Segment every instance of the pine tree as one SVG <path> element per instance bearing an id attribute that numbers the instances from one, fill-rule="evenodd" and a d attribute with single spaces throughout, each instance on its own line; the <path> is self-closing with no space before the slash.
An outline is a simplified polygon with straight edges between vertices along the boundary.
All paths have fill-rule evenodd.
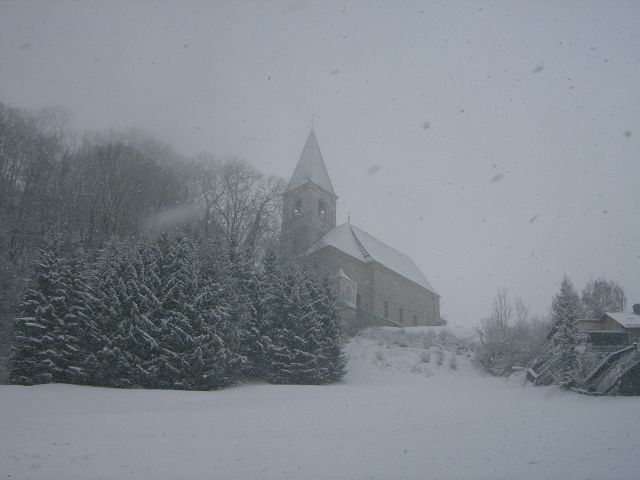
<path id="1" fill-rule="evenodd" d="M 232 237 L 228 244 L 224 246 L 222 253 L 223 259 L 217 263 L 220 269 L 218 273 L 219 283 L 223 286 L 224 301 L 228 309 L 228 327 L 225 333 L 225 342 L 230 349 L 237 354 L 237 360 L 241 376 L 254 376 L 253 363 L 251 359 L 256 334 L 255 325 L 256 314 L 252 297 L 252 290 L 255 285 L 255 270 L 254 260 L 250 252 L 243 249 L 236 240 Z"/>
<path id="2" fill-rule="evenodd" d="M 164 235 L 158 241 L 159 258 L 158 263 L 160 308 L 157 313 L 156 324 L 160 325 L 161 331 L 157 361 L 159 368 L 160 385 L 165 388 L 200 389 L 218 388 L 237 382 L 240 363 L 239 356 L 227 343 L 228 338 L 234 339 L 236 334 L 230 320 L 231 307 L 227 302 L 228 295 L 216 281 L 216 275 L 207 276 L 202 268 L 199 247 L 194 241 L 183 235 L 172 236 Z"/>
<path id="3" fill-rule="evenodd" d="M 103 346 L 104 340 L 100 334 L 99 327 L 96 318 L 98 302 L 94 292 L 95 284 L 95 278 L 92 265 L 89 261 L 85 252 L 80 248 L 76 248 L 69 256 L 63 267 L 63 272 L 61 277 L 65 299 L 65 311 L 63 319 L 60 354 L 63 358 L 64 369 L 63 380 L 68 383 L 85 384 L 94 382 L 93 377 L 97 367 L 94 356 L 95 352 Z"/>
<path id="4" fill-rule="evenodd" d="M 65 311 L 65 295 L 62 274 L 62 262 L 59 256 L 59 247 L 52 247 L 41 252 L 40 258 L 35 267 L 33 284 L 26 292 L 20 308 L 21 316 L 16 319 L 14 343 L 10 379 L 12 383 L 27 385 L 63 381 L 66 366 L 64 356 L 60 353 L 62 349 L 63 330 Z"/>
<path id="5" fill-rule="evenodd" d="M 277 309 L 277 300 L 281 298 L 282 280 L 280 266 L 277 257 L 273 251 L 269 251 L 261 263 L 260 271 L 254 273 L 248 290 L 251 307 L 250 321 L 245 326 L 243 348 L 242 354 L 247 358 L 245 366 L 245 375 L 257 378 L 264 378 L 267 371 L 267 353 L 270 347 L 274 323 L 274 316 Z"/>
<path id="6" fill-rule="evenodd" d="M 152 320 L 156 314 L 159 302 L 150 284 L 158 283 L 154 272 L 156 253 L 151 245 L 143 244 L 136 248 L 116 246 L 112 252 L 107 252 L 103 257 L 100 269 L 103 273 L 99 288 L 101 331 L 109 340 L 97 355 L 101 368 L 102 382 L 109 386 L 122 387 L 158 387 L 158 370 L 157 360 L 160 349 L 159 339 L 160 335 L 159 328 Z"/>
<path id="7" fill-rule="evenodd" d="M 222 287 L 214 281 L 201 276 L 200 282 L 199 293 L 196 298 L 195 307 L 198 312 L 198 324 L 201 329 L 198 339 L 198 347 L 188 361 L 192 368 L 192 387 L 198 389 L 215 389 L 234 384 L 239 381 L 243 364 L 242 357 L 228 345 L 225 339 L 229 337 L 230 324 L 229 317 L 230 306 L 226 302 L 226 296 Z"/>
<path id="8" fill-rule="evenodd" d="M 552 359 L 553 377 L 556 383 L 565 386 L 570 386 L 578 380 L 580 375 L 580 365 L 578 355 L 576 351 L 577 337 L 576 321 L 582 316 L 582 308 L 579 297 L 569 278 L 565 276 L 562 281 L 560 290 L 553 298 L 551 309 L 551 314 L 555 332 L 552 337 L 552 341 L 554 352 Z"/>
<path id="9" fill-rule="evenodd" d="M 268 364 L 267 379 L 273 383 L 304 384 L 318 384 L 336 381 L 341 378 L 344 372 L 344 360 L 342 356 L 338 328 L 338 314 L 329 283 L 318 284 L 316 280 L 308 274 L 288 267 L 284 274 L 281 286 L 273 306 L 275 314 L 271 328 L 270 342 L 267 349 L 267 358 Z"/>
<path id="10" fill-rule="evenodd" d="M 320 352 L 320 366 L 319 379 L 321 383 L 332 383 L 338 381 L 344 376 L 346 363 L 342 350 L 342 341 L 339 328 L 340 322 L 340 314 L 337 307 L 335 292 L 330 283 L 329 279 L 325 277 L 319 286 L 319 291 L 320 295 L 316 304 L 321 324 L 323 340 Z"/>
<path id="11" fill-rule="evenodd" d="M 117 343 L 117 337 L 118 330 L 124 319 L 124 305 L 127 300 L 124 271 L 131 255 L 131 247 L 119 242 L 111 242 L 100 253 L 96 264 L 97 280 L 96 296 L 97 300 L 97 315 L 100 335 L 104 340 L 102 348 L 98 349 L 95 355 L 96 365 L 94 379 L 96 384 L 106 386 L 125 387 L 133 384 L 126 378 L 129 370 L 125 352 L 122 351 Z"/>

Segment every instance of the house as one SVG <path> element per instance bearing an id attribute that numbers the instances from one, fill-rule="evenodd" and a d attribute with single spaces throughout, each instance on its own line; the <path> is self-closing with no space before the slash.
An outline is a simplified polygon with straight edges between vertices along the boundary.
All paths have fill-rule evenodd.
<path id="1" fill-rule="evenodd" d="M 314 132 L 312 128 L 296 166 L 283 196 L 283 216 L 280 240 L 280 254 L 283 259 L 307 266 L 316 272 L 334 279 L 342 314 L 343 325 L 348 332 L 374 325 L 407 326 L 430 325 L 441 325 L 440 298 L 429 281 L 413 260 L 349 222 L 336 226 L 337 198 Z"/>
<path id="2" fill-rule="evenodd" d="M 577 328 L 579 333 L 584 334 L 593 345 L 604 345 L 608 344 L 627 345 L 640 341 L 640 309 L 637 303 L 634 307 L 634 313 L 616 312 L 605 312 L 600 319 L 594 320 L 582 320 L 577 322 Z"/>

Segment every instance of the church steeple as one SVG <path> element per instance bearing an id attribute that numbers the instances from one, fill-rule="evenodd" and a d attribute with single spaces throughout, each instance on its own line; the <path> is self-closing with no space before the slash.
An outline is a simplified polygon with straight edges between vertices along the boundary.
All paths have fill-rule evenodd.
<path id="1" fill-rule="evenodd" d="M 312 182 L 335 196 L 332 184 L 321 153 L 313 127 L 312 127 L 296 167 L 287 187 L 286 191 L 292 190 L 308 182 Z"/>
<path id="2" fill-rule="evenodd" d="M 336 226 L 336 196 L 314 132 L 312 127 L 297 164 L 283 196 L 284 205 L 280 241 L 280 248 L 281 256 L 289 259 L 303 253 L 329 230 Z"/>

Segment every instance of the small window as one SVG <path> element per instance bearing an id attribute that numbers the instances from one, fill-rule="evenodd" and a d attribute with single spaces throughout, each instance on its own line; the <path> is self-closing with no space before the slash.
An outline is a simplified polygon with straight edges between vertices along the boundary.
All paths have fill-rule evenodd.
<path id="1" fill-rule="evenodd" d="M 293 214 L 296 215 L 296 216 L 301 214 L 301 199 L 297 197 L 294 203 Z"/>
<path id="2" fill-rule="evenodd" d="M 325 219 L 326 217 L 326 202 L 322 199 L 320 199 L 319 202 L 318 206 L 318 210 L 319 218 L 321 219 Z"/>
<path id="3" fill-rule="evenodd" d="M 417 316 L 415 315 L 413 315 L 413 322 L 414 326 L 417 326 L 418 325 Z"/>
<path id="4" fill-rule="evenodd" d="M 399 308 L 399 319 L 400 323 L 404 323 L 403 322 L 404 313 L 403 308 Z"/>
<path id="5" fill-rule="evenodd" d="M 388 302 L 386 301 L 384 301 L 384 318 L 388 318 Z"/>

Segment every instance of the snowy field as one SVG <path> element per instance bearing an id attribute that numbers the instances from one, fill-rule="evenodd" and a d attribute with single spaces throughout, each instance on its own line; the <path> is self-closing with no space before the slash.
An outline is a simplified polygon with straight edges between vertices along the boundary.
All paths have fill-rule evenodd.
<path id="1" fill-rule="evenodd" d="M 290 386 L 246 385 L 216 392 L 143 391 L 54 385 L 32 387 L 0 386 L 0 479 L 362 479 L 640 479 L 640 398 L 600 398 L 583 396 L 553 388 L 523 387 L 519 381 L 490 378 L 475 370 L 464 346 L 420 328 L 395 333 L 390 329 L 377 329 L 351 341 L 348 347 L 350 371 L 342 384 L 330 386 Z"/>

